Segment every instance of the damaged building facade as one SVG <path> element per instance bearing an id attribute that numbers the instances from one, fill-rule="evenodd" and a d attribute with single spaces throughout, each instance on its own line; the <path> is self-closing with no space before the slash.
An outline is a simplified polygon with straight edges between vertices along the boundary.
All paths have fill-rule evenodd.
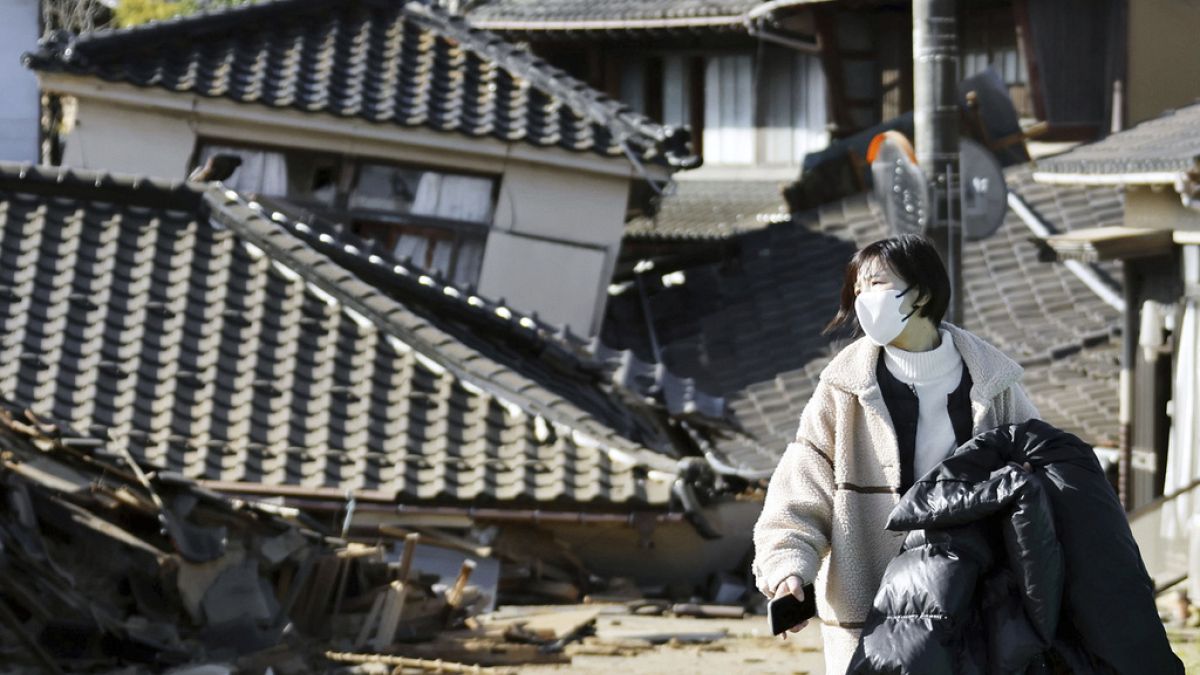
<path id="1" fill-rule="evenodd" d="M 673 172 L 696 165 L 684 131 L 663 127 L 590 89 L 539 59 L 433 6 L 365 1 L 352 3 L 267 3 L 117 31 L 49 38 L 26 59 L 47 93 L 63 99 L 62 169 L 6 167 L 6 245 L 40 275 L 10 279 L 13 297 L 26 297 L 51 324 L 17 326 L 34 315 L 15 315 L 6 329 L 16 364 L 0 385 L 24 405 L 127 447 L 138 459 L 182 473 L 208 488 L 280 503 L 347 524 L 346 533 L 378 536 L 380 527 L 436 527 L 474 535 L 510 551 L 531 598 L 577 599 L 591 576 L 636 576 L 641 583 L 706 583 L 714 573 L 737 569 L 747 554 L 756 501 L 736 498 L 753 486 L 740 474 L 723 475 L 705 454 L 713 437 L 740 433 L 727 417 L 723 400 L 626 351 L 605 347 L 597 338 L 626 218 L 653 208 L 649 198 Z M 211 189 L 181 182 L 187 176 L 223 182 Z M 566 562 L 534 565 L 525 549 Z M 65 337 L 43 342 L 39 336 L 61 329 Z"/>

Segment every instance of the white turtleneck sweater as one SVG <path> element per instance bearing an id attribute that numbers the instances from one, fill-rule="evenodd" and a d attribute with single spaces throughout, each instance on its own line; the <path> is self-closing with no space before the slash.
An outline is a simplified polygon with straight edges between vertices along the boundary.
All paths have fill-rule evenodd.
<path id="1" fill-rule="evenodd" d="M 917 481 L 948 456 L 957 445 L 948 409 L 948 396 L 960 385 L 963 365 L 962 359 L 946 329 L 939 331 L 940 345 L 926 352 L 908 352 L 889 345 L 884 348 L 885 365 L 892 375 L 915 391 L 919 402 L 919 415 L 917 427 L 913 477 Z"/>

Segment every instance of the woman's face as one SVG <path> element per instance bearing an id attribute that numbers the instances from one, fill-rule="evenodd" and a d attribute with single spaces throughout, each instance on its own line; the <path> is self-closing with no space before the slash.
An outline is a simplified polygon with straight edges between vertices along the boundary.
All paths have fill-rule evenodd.
<path id="1" fill-rule="evenodd" d="M 862 292 L 884 290 L 904 291 L 909 287 L 908 283 L 898 275 L 880 259 L 875 259 L 866 262 L 860 267 L 856 281 L 855 288 L 856 296 Z M 900 309 L 902 315 L 912 314 L 912 319 L 924 319 L 913 312 L 914 304 L 918 304 L 924 298 L 918 298 L 916 293 L 906 293 L 902 298 Z M 906 325 L 903 337 L 909 330 L 910 326 Z"/>
<path id="2" fill-rule="evenodd" d="M 877 290 L 893 290 L 902 291 L 907 287 L 907 283 L 897 275 L 880 259 L 873 259 L 864 263 L 859 270 L 855 285 L 855 295 L 868 291 Z M 906 301 L 911 305 L 911 300 L 906 297 Z"/>

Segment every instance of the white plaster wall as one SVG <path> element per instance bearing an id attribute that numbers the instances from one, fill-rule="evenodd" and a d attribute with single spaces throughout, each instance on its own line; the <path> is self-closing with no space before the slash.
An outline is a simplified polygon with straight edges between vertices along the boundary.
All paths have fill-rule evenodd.
<path id="1" fill-rule="evenodd" d="M 506 166 L 498 200 L 494 225 L 499 230 L 586 244 L 610 245 L 620 241 L 630 184 L 628 176 L 607 176 L 513 162 Z"/>
<path id="2" fill-rule="evenodd" d="M 479 294 L 492 299 L 504 299 L 507 304 L 524 312 L 537 312 L 539 318 L 557 325 L 569 325 L 576 333 L 591 335 L 596 320 L 595 311 L 607 288 L 606 272 L 610 269 L 608 250 L 541 240 L 494 230 L 488 238 L 479 284 Z"/>
<path id="3" fill-rule="evenodd" d="M 39 24 L 38 16 L 39 6 L 38 0 L 1 0 L 0 5 L 0 88 L 4 92 L 0 99 L 0 160 L 27 162 L 37 162 L 39 155 L 38 142 L 39 92 L 35 74 L 21 64 L 21 55 L 36 48 Z"/>
<path id="4" fill-rule="evenodd" d="M 485 297 L 506 298 L 513 307 L 526 312 L 537 311 L 540 318 L 556 324 L 566 324 L 578 334 L 590 336 L 598 332 L 607 298 L 607 287 L 615 265 L 622 235 L 630 178 L 547 168 L 521 163 L 510 163 L 504 172 L 494 223 L 482 266 L 479 289 Z"/>
<path id="5" fill-rule="evenodd" d="M 370 142 L 337 134 L 338 129 L 354 130 L 353 123 L 319 129 L 298 129 L 269 124 L 270 120 L 283 121 L 287 116 L 249 120 L 204 115 L 183 109 L 169 110 L 80 96 L 73 129 L 66 138 L 63 162 L 67 166 L 176 179 L 184 178 L 198 137 L 334 152 L 490 173 L 501 177 L 498 201 L 481 271 L 478 293 L 491 299 L 504 298 L 510 306 L 556 324 L 565 324 L 579 334 L 591 336 L 599 330 L 623 230 L 631 176 L 610 170 L 606 173 L 567 166 L 544 166 L 517 158 L 517 150 L 506 156 L 481 156 L 445 149 L 439 152 L 398 142 Z M 547 149 L 547 157 L 554 157 L 558 151 Z M 572 161 L 588 161 L 590 157 L 574 157 Z"/>
<path id="6" fill-rule="evenodd" d="M 180 113 L 135 108 L 93 99 L 79 98 L 72 130 L 65 138 L 63 161 L 64 166 L 179 180 L 187 177 L 189 160 L 195 146 L 196 136 L 187 119 Z"/>

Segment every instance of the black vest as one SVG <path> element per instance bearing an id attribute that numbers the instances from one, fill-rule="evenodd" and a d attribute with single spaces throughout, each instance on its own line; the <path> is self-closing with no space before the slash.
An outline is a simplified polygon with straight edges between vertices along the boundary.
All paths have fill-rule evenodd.
<path id="1" fill-rule="evenodd" d="M 901 494 L 906 493 L 915 481 L 914 467 L 919 409 L 918 397 L 913 389 L 896 378 L 888 369 L 881 349 L 877 359 L 876 376 L 897 437 L 901 471 Z M 972 386 L 972 380 L 964 362 L 960 382 L 957 388 L 947 396 L 947 406 L 957 445 L 961 445 L 973 437 L 973 429 L 971 405 L 969 394 Z"/>

